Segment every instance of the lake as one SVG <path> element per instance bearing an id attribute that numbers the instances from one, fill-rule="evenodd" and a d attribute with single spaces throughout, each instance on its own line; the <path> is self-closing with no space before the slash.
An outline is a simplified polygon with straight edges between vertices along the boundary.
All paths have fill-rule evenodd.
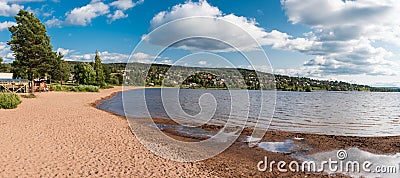
<path id="1" fill-rule="evenodd" d="M 227 90 L 171 89 L 147 88 L 127 91 L 118 94 L 110 99 L 101 102 L 97 105 L 101 109 L 132 118 L 150 117 L 159 118 L 168 118 L 173 117 L 185 125 L 200 125 L 206 122 L 217 125 L 223 125 L 228 122 L 232 124 L 244 124 L 248 127 L 254 126 L 258 119 L 258 124 L 265 128 L 269 126 L 269 130 L 274 130 L 331 135 L 356 136 L 395 136 L 400 135 L 400 93 L 352 92 L 343 92 L 323 91 L 303 92 L 267 91 Z M 260 109 L 262 104 L 264 109 Z M 126 109 L 124 113 L 124 104 Z"/>

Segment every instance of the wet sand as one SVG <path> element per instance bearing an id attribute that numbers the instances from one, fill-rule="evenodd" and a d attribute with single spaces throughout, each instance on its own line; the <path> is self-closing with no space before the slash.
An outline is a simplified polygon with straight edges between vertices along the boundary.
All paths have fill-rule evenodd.
<path id="1" fill-rule="evenodd" d="M 276 166 L 272 172 L 266 171 L 261 173 L 257 169 L 257 163 L 262 160 L 267 156 L 269 160 L 290 162 L 294 160 L 299 161 L 291 156 L 293 154 L 300 154 L 305 155 L 329 151 L 352 148 L 356 148 L 376 154 L 391 154 L 400 153 L 400 136 L 382 137 L 361 137 L 345 136 L 323 135 L 300 133 L 296 133 L 277 131 L 267 131 L 261 142 L 283 142 L 289 139 L 298 147 L 290 153 L 283 153 L 269 152 L 257 147 L 251 148 L 243 141 L 246 137 L 251 135 L 252 129 L 245 128 L 242 133 L 240 138 L 232 146 L 216 157 L 203 161 L 205 170 L 211 171 L 213 175 L 224 176 L 230 175 L 260 177 L 345 177 L 349 177 L 341 174 L 332 175 L 298 172 L 295 173 L 291 172 L 284 173 L 278 172 Z M 177 140 L 181 137 L 187 138 L 186 134 L 182 134 L 171 129 L 167 129 L 163 131 Z M 154 123 L 176 125 L 173 121 L 157 118 L 153 118 Z M 218 131 L 222 127 L 210 125 L 202 125 L 201 129 L 212 131 Z M 201 137 L 196 140 L 202 140 Z M 306 148 L 312 148 L 310 151 Z M 197 139 L 191 138 L 192 141 Z M 289 169 L 287 165 L 285 168 Z"/>
<path id="2" fill-rule="evenodd" d="M 243 176 L 266 177 L 328 177 L 328 175 L 302 173 L 280 173 L 275 170 L 271 172 L 259 172 L 256 164 L 266 156 L 270 159 L 288 161 L 294 160 L 288 154 L 268 152 L 259 148 L 249 148 L 244 142 L 237 142 L 228 149 L 216 157 L 203 161 L 192 163 L 182 163 L 170 161 L 157 156 L 146 149 L 135 137 L 132 133 L 125 118 L 94 108 L 95 103 L 112 95 L 121 90 L 121 86 L 111 89 L 103 90 L 98 93 L 81 93 L 59 92 L 37 93 L 37 98 L 31 99 L 22 98 L 23 102 L 16 110 L 0 110 L 0 133 L 2 142 L 0 146 L 0 177 L 51 177 L 63 177 L 68 176 L 72 177 L 105 176 L 130 177 L 146 176 L 157 177 L 163 176 L 172 177 L 239 177 Z M 400 152 L 400 137 L 372 137 L 368 138 L 354 137 L 341 137 L 268 131 L 262 141 L 281 141 L 299 136 L 305 139 L 297 142 L 313 148 L 308 154 L 323 151 L 327 151 L 344 148 L 355 147 L 375 153 L 393 153 Z M 196 141 L 196 138 L 187 138 L 169 129 L 168 134 L 174 138 L 189 141 Z M 219 127 L 207 127 L 211 130 L 215 130 Z M 169 122 L 159 120 L 155 122 Z M 335 177 L 342 177 L 340 174 Z M 244 134 L 248 134 L 248 129 Z"/>

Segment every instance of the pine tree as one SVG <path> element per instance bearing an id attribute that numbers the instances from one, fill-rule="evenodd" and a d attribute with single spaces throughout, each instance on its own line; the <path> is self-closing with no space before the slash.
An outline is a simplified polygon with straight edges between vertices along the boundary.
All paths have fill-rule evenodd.
<path id="1" fill-rule="evenodd" d="M 20 10 L 18 14 L 14 17 L 17 24 L 8 28 L 11 33 L 11 40 L 6 43 L 11 46 L 11 49 L 14 53 L 15 59 L 12 64 L 13 68 L 14 77 L 28 78 L 31 82 L 31 86 L 33 86 L 33 81 L 35 78 L 42 77 L 47 73 L 52 70 L 52 62 L 54 59 L 54 54 L 53 49 L 50 43 L 50 38 L 47 34 L 46 27 L 42 24 L 40 20 L 34 16 L 34 14 L 24 10 Z M 34 93 L 33 87 L 31 87 L 31 92 Z"/>
<path id="2" fill-rule="evenodd" d="M 0 72 L 4 72 L 3 58 L 1 56 L 0 59 Z"/>
<path id="3" fill-rule="evenodd" d="M 94 66 L 95 67 L 93 67 L 96 73 L 96 84 L 99 86 L 105 86 L 105 78 L 103 69 L 101 59 L 97 50 L 96 52 Z"/>
<path id="4" fill-rule="evenodd" d="M 51 77 L 53 79 L 61 82 L 62 85 L 62 82 L 69 79 L 70 75 L 70 67 L 68 63 L 62 60 L 63 56 L 61 53 L 57 53 L 59 54 L 55 54 L 52 66 L 53 66 L 54 70 L 50 71 L 49 74 Z"/>

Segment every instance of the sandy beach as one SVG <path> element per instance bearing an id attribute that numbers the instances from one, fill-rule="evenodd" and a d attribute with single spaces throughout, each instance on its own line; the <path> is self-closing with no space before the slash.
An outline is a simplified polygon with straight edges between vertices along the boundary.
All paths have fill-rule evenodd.
<path id="1" fill-rule="evenodd" d="M 328 175 L 318 174 L 298 173 L 258 172 L 256 165 L 265 156 L 277 160 L 289 161 L 294 159 L 285 154 L 269 152 L 256 148 L 249 148 L 244 142 L 237 142 L 221 154 L 211 159 L 194 163 L 180 163 L 167 160 L 155 155 L 142 146 L 132 133 L 125 118 L 98 109 L 92 106 L 100 100 L 111 96 L 115 93 L 121 91 L 121 86 L 95 93 L 54 92 L 37 93 L 37 98 L 31 99 L 22 98 L 23 102 L 16 110 L 0 110 L 0 132 L 2 144 L 0 146 L 0 177 L 86 177 L 90 176 L 95 177 L 103 176 L 130 177 L 144 176 L 149 177 L 239 177 L 243 176 L 264 177 L 328 177 Z M 352 147 L 358 147 L 376 153 L 391 153 L 400 152 L 397 141 L 400 137 L 384 137 L 368 138 L 327 136 L 308 134 L 300 134 L 269 131 L 263 141 L 281 141 L 288 138 L 301 137 L 314 148 L 310 153 Z M 189 141 L 194 138 L 185 138 Z M 169 133 L 174 135 L 173 131 Z"/>
<path id="2" fill-rule="evenodd" d="M 36 93 L 37 99 L 23 99 L 22 104 L 15 110 L 0 110 L 0 133 L 1 137 L 0 154 L 0 177 L 67 177 L 108 176 L 125 177 L 150 176 L 154 177 L 165 176 L 169 177 L 202 175 L 206 176 L 207 172 L 201 171 L 196 164 L 172 162 L 156 156 L 146 149 L 135 139 L 128 126 L 127 121 L 116 116 L 92 107 L 92 103 L 115 92 L 122 90 L 120 86 L 97 93 L 70 93 L 58 92 Z"/>

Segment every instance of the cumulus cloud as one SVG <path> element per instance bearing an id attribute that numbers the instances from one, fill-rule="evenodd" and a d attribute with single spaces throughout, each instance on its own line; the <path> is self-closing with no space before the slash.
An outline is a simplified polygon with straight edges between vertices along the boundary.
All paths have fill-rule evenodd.
<path id="1" fill-rule="evenodd" d="M 55 51 L 58 53 L 60 53 L 64 56 L 65 56 L 71 53 L 72 52 L 74 52 L 74 50 L 61 48 L 59 48 Z"/>
<path id="2" fill-rule="evenodd" d="M 348 1 L 336 0 L 323 1 L 317 0 L 280 0 L 289 20 L 294 24 L 302 24 L 311 27 L 312 31 L 306 34 L 309 40 L 314 42 L 312 46 L 303 50 L 297 50 L 306 54 L 315 56 L 316 57 L 305 63 L 304 67 L 313 68 L 324 74 L 344 74 L 393 75 L 397 75 L 396 71 L 390 68 L 394 66 L 399 66 L 398 62 L 387 60 L 394 55 L 392 52 L 378 45 L 375 42 L 387 43 L 400 46 L 400 19 L 394 18 L 400 11 L 400 2 L 388 0 L 377 1 L 367 0 Z"/>
<path id="3" fill-rule="evenodd" d="M 228 52 L 236 50 L 225 43 L 230 44 L 243 51 L 255 50 L 258 46 L 251 38 L 255 38 L 261 46 L 270 46 L 274 49 L 300 52 L 313 57 L 301 67 L 304 72 L 312 75 L 345 74 L 396 75 L 395 70 L 383 70 L 388 67 L 399 66 L 398 62 L 387 60 L 394 54 L 389 50 L 376 44 L 379 40 L 385 43 L 400 44 L 400 20 L 395 18 L 400 10 L 400 1 L 385 0 L 381 1 L 363 0 L 352 1 L 332 0 L 328 1 L 312 0 L 281 0 L 281 4 L 290 22 L 310 26 L 311 32 L 295 37 L 277 30 L 267 31 L 260 27 L 255 19 L 224 13 L 217 7 L 210 5 L 207 1 L 191 2 L 176 5 L 169 10 L 158 13 L 151 21 L 151 31 L 164 24 L 160 32 L 152 33 L 143 36 L 143 39 L 153 44 L 164 46 L 170 46 L 188 50 L 205 50 L 217 52 Z M 181 39 L 188 36 L 195 36 L 193 38 L 175 42 L 174 39 Z M 191 17 L 208 17 L 208 20 Z M 166 24 L 173 22 L 171 26 Z"/>
<path id="4" fill-rule="evenodd" d="M 24 6 L 16 4 L 11 4 L 7 3 L 10 1 L 0 1 L 0 16 L 4 16 L 8 17 L 13 16 L 17 14 L 19 10 L 24 8 Z"/>
<path id="5" fill-rule="evenodd" d="M 91 24 L 92 20 L 96 18 L 101 16 L 105 16 L 108 18 L 107 22 L 110 23 L 119 19 L 127 18 L 128 14 L 125 11 L 134 7 L 139 4 L 143 3 L 145 0 L 140 0 L 136 2 L 129 0 L 117 0 L 112 2 L 108 4 L 104 3 L 99 0 L 93 0 L 88 4 L 81 7 L 77 7 L 70 11 L 65 14 L 65 21 L 60 18 L 53 17 L 53 18 L 45 22 L 48 27 L 60 27 L 63 25 L 73 25 L 86 26 Z M 46 13 L 42 15 L 51 16 L 52 13 Z"/>
<path id="6" fill-rule="evenodd" d="M 75 52 L 72 50 L 64 49 L 60 49 L 60 52 L 67 52 L 67 53 L 64 57 L 65 60 L 68 61 L 73 61 L 90 62 L 94 61 L 95 55 L 95 53 L 86 54 L 82 54 L 77 52 Z M 104 52 L 99 52 L 99 54 L 102 60 L 102 62 L 107 63 L 127 63 L 125 62 L 129 59 L 129 55 L 118 53 L 114 53 L 106 51 L 102 51 Z"/>
<path id="7" fill-rule="evenodd" d="M 12 61 L 14 58 L 12 51 L 11 51 L 9 46 L 4 42 L 0 42 L 0 56 L 3 58 L 4 62 L 8 63 L 12 62 Z"/>
<path id="8" fill-rule="evenodd" d="M 85 26 L 91 23 L 92 19 L 110 13 L 109 6 L 107 5 L 102 2 L 96 0 L 92 0 L 89 4 L 81 7 L 75 8 L 71 11 L 66 13 L 66 18 L 65 22 L 70 25 L 78 25 Z"/>
<path id="9" fill-rule="evenodd" d="M 110 22 L 120 19 L 129 17 L 128 16 L 128 14 L 126 14 L 121 10 L 117 10 L 113 13 L 115 14 L 110 14 L 106 16 L 110 19 Z"/>
<path id="10" fill-rule="evenodd" d="M 133 2 L 133 0 L 117 0 L 111 3 L 110 4 L 110 5 L 115 7 L 121 10 L 124 10 L 125 11 L 129 9 L 134 7 L 135 6 L 144 2 L 144 0 L 140 0 L 136 2 Z"/>
<path id="11" fill-rule="evenodd" d="M 153 56 L 146 53 L 140 52 L 136 53 L 131 56 L 127 54 L 113 52 L 104 51 L 100 52 L 99 53 L 103 63 L 127 63 L 130 58 L 130 62 L 148 63 L 152 63 L 156 58 L 159 61 L 156 63 L 168 64 L 172 63 L 172 60 L 168 59 L 161 59 L 161 57 L 157 56 Z M 94 61 L 95 55 L 95 53 L 89 53 L 83 54 L 70 49 L 58 48 L 57 51 L 64 55 L 64 59 L 67 61 L 73 61 L 90 62 Z"/>
<path id="12" fill-rule="evenodd" d="M 295 24 L 301 23 L 309 26 L 315 29 L 314 33 L 321 37 L 321 39 L 328 40 L 349 40 L 364 37 L 373 40 L 381 40 L 389 42 L 393 42 L 399 45 L 400 33 L 399 29 L 400 19 L 392 17 L 397 16 L 400 9 L 400 2 L 398 1 L 387 0 L 375 1 L 368 0 L 346 1 L 337 0 L 327 1 L 309 0 L 305 1 L 295 0 L 282 0 L 281 2 L 290 21 Z"/>
<path id="13" fill-rule="evenodd" d="M 208 64 L 207 61 L 199 61 L 198 64 L 203 66 Z"/>
<path id="14" fill-rule="evenodd" d="M 61 28 L 61 27 L 63 23 L 63 21 L 55 17 L 54 17 L 51 19 L 46 21 L 45 23 L 47 26 L 51 28 L 52 27 L 56 27 Z"/>
<path id="15" fill-rule="evenodd" d="M 113 7 L 116 8 L 116 9 L 113 14 L 109 14 L 106 16 L 110 19 L 109 20 L 110 23 L 116 20 L 126 18 L 128 17 L 128 14 L 125 13 L 125 11 L 134 7 L 144 2 L 144 0 L 140 0 L 136 2 L 135 2 L 132 0 L 117 0 L 109 4 Z"/>
<path id="16" fill-rule="evenodd" d="M 128 62 L 132 62 L 149 63 L 154 63 L 152 62 L 161 58 L 160 56 L 154 56 L 146 53 L 140 52 L 136 52 L 138 53 L 134 53 L 131 57 L 130 61 Z M 168 61 L 163 61 L 166 62 Z M 172 62 L 171 60 L 170 62 Z"/>
<path id="17" fill-rule="evenodd" d="M 256 20 L 241 16 L 237 16 L 233 14 L 225 14 L 216 7 L 211 5 L 206 1 L 192 2 L 190 1 L 183 4 L 179 4 L 173 7 L 168 11 L 163 11 L 154 16 L 150 23 L 152 30 L 160 26 L 173 21 L 174 25 L 167 25 L 153 33 L 144 36 L 143 39 L 147 40 L 151 43 L 164 46 L 168 45 L 176 39 L 180 39 L 186 37 L 199 37 L 183 40 L 172 45 L 175 47 L 191 50 L 205 50 L 219 52 L 224 52 L 235 51 L 235 48 L 247 51 L 256 50 L 258 46 L 257 41 L 262 45 L 273 45 L 273 47 L 279 49 L 291 50 L 304 49 L 313 44 L 303 38 L 295 39 L 291 36 L 275 30 L 267 33 L 263 28 L 259 27 Z M 234 48 L 230 46 L 231 44 Z"/>
<path id="18" fill-rule="evenodd" d="M 0 0 L 0 16 L 10 17 L 16 15 L 20 9 L 24 9 L 24 6 L 20 4 L 22 4 L 32 2 L 41 2 L 45 0 Z M 31 11 L 30 7 L 29 7 L 25 10 Z"/>
<path id="19" fill-rule="evenodd" d="M 7 21 L 5 22 L 0 22 L 0 31 L 7 30 L 8 28 L 8 27 L 16 25 L 16 23 L 14 22 Z"/>

